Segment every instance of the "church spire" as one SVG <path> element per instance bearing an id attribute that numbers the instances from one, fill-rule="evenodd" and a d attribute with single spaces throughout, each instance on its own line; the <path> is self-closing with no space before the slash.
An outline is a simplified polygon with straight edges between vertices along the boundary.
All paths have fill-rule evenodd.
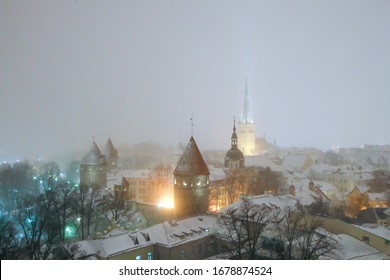
<path id="1" fill-rule="evenodd" d="M 238 136 L 237 138 L 235 123 L 235 116 L 234 118 L 234 122 L 233 131 L 231 139 L 231 148 L 237 148 Z"/>
<path id="2" fill-rule="evenodd" d="M 250 110 L 250 105 L 248 92 L 247 79 L 245 81 L 245 90 L 244 105 L 244 109 L 242 121 L 244 123 L 253 123 L 253 121 Z"/>

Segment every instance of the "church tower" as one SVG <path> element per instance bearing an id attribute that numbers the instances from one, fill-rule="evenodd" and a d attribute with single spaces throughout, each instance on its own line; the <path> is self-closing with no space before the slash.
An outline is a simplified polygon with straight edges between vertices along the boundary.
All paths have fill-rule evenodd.
<path id="1" fill-rule="evenodd" d="M 105 156 L 101 152 L 94 141 L 87 154 L 83 158 L 80 163 L 80 186 L 99 187 L 103 188 L 107 186 L 107 169 L 106 165 Z"/>
<path id="2" fill-rule="evenodd" d="M 248 92 L 247 81 L 245 81 L 245 89 L 244 104 L 244 108 L 243 115 L 238 127 L 238 137 L 240 140 L 238 147 L 242 152 L 245 156 L 256 155 L 256 145 L 255 124 L 252 118 L 250 107 L 249 97 Z"/>
<path id="3" fill-rule="evenodd" d="M 193 137 L 191 137 L 173 173 L 174 177 L 174 208 L 175 218 L 179 218 L 189 216 L 206 213 L 208 211 L 209 195 L 209 175 L 210 173 L 206 164 Z"/>
<path id="4" fill-rule="evenodd" d="M 229 169 L 233 169 L 244 168 L 245 166 L 245 158 L 243 154 L 238 148 L 238 138 L 236 133 L 235 120 L 234 121 L 233 132 L 231 138 L 231 149 L 226 153 L 225 158 L 225 168 Z"/>

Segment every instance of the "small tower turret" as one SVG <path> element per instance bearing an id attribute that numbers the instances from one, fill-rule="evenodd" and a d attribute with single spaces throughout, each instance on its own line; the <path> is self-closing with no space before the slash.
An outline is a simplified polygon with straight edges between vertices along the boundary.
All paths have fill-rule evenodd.
<path id="1" fill-rule="evenodd" d="M 238 138 L 236 133 L 235 120 L 234 118 L 233 132 L 231 138 L 231 149 L 226 153 L 225 158 L 225 168 L 231 169 L 244 168 L 245 166 L 245 158 L 242 152 L 238 148 Z"/>

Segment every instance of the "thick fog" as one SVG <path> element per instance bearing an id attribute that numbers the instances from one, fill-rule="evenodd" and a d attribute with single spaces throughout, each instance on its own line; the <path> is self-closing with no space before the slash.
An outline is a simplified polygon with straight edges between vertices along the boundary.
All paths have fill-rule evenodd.
<path id="1" fill-rule="evenodd" d="M 94 137 L 102 148 L 109 136 L 117 146 L 148 141 L 174 146 L 181 142 L 187 142 L 191 134 L 191 114 L 194 120 L 193 133 L 201 149 L 229 149 L 234 115 L 239 119 L 243 110 L 245 79 L 247 79 L 252 112 L 257 134 L 280 146 L 315 147 L 328 150 L 333 146 L 359 146 L 363 144 L 390 144 L 390 132 L 388 122 L 390 94 L 390 68 L 390 1 L 288 1 L 83 1 L 0 1 L 0 161 L 68 154 L 77 151 L 87 151 Z"/>

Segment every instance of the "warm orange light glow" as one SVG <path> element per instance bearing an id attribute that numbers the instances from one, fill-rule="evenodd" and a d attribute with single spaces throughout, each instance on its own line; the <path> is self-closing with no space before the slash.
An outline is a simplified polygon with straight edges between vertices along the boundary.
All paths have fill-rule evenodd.
<path id="1" fill-rule="evenodd" d="M 174 202 L 172 198 L 168 197 L 164 197 L 159 200 L 158 205 L 159 207 L 168 208 L 174 208 Z"/>

